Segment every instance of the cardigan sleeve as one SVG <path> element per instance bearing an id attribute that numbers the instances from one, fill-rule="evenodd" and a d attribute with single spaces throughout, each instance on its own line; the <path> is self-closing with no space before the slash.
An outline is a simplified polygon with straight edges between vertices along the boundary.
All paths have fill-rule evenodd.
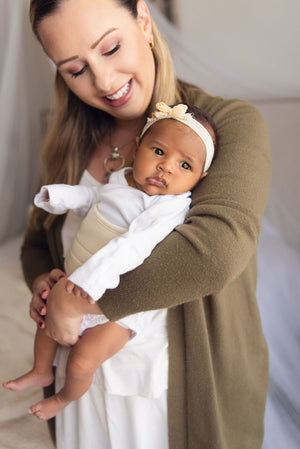
<path id="1" fill-rule="evenodd" d="M 149 258 L 137 269 L 122 276 L 118 288 L 106 292 L 98 304 L 105 315 L 113 321 L 126 315 L 156 308 L 168 308 L 206 296 L 217 294 L 227 285 L 243 273 L 256 251 L 270 183 L 271 167 L 268 132 L 264 119 L 256 108 L 247 102 L 236 100 L 226 100 L 211 96 L 199 90 L 190 94 L 190 102 L 208 111 L 214 118 L 217 127 L 218 141 L 218 153 L 207 175 L 193 191 L 191 208 L 183 225 L 179 226 L 156 247 Z"/>
<path id="2" fill-rule="evenodd" d="M 21 261 L 22 265 L 23 273 L 27 286 L 32 290 L 32 285 L 35 278 L 41 274 L 51 271 L 54 266 L 49 250 L 46 236 L 46 232 L 42 229 L 43 230 L 35 230 L 30 227 L 28 227 L 27 231 L 26 231 L 22 247 L 21 248 Z"/>
<path id="3" fill-rule="evenodd" d="M 61 229 L 66 215 L 59 215 L 52 225 L 51 231 L 48 231 L 43 228 L 39 229 L 35 229 L 30 226 L 29 225 L 26 231 L 21 249 L 21 263 L 24 277 L 29 289 L 32 289 L 32 284 L 36 277 L 44 273 L 50 272 L 54 268 L 59 268 L 64 271 L 64 264 L 61 239 Z"/>

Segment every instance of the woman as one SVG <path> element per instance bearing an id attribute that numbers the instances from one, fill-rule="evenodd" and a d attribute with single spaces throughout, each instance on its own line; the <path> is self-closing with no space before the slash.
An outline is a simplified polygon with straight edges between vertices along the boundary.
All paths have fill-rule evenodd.
<path id="1" fill-rule="evenodd" d="M 158 442 L 151 447 L 187 449 L 211 448 L 220 449 L 234 448 L 257 449 L 261 447 L 263 435 L 263 420 L 268 374 L 267 352 L 255 296 L 256 280 L 256 249 L 270 181 L 270 161 L 266 126 L 259 113 L 248 103 L 214 97 L 200 89 L 176 80 L 169 53 L 152 21 L 145 1 L 97 0 L 71 0 L 53 1 L 31 0 L 31 18 L 33 29 L 48 55 L 57 66 L 56 88 L 57 96 L 56 116 L 44 144 L 44 162 L 43 183 L 64 182 L 105 182 L 107 173 L 123 164 L 130 165 L 133 138 L 140 132 L 147 115 L 157 101 L 190 103 L 208 111 L 214 118 L 218 129 L 219 153 L 209 174 L 193 192 L 193 202 L 185 223 L 163 241 L 141 267 L 122 276 L 119 287 L 106 293 L 99 303 L 99 309 L 112 321 L 141 311 L 168 308 L 169 369 L 168 392 L 168 442 Z M 85 307 L 79 300 L 70 302 L 64 293 L 63 279 L 57 282 L 63 268 L 63 252 L 72 234 L 69 217 L 63 222 L 50 216 L 45 217 L 35 210 L 22 249 L 22 262 L 26 280 L 33 292 L 30 315 L 41 327 L 45 326 L 43 315 L 47 314 L 49 332 L 61 342 L 67 341 L 65 333 L 74 331 L 72 316 Z M 84 448 L 97 447 L 97 421 L 109 414 L 108 406 L 98 398 L 97 387 L 93 384 L 85 402 L 76 405 L 76 409 L 57 417 L 57 447 Z M 135 430 L 131 431 L 125 418 L 120 424 L 119 433 L 130 436 L 129 447 L 143 448 L 141 439 L 134 447 Z M 56 329 L 53 314 L 67 313 L 66 329 Z M 57 362 L 59 371 L 64 359 L 61 351 Z M 86 444 L 89 433 L 94 435 L 95 442 Z M 140 434 L 147 431 L 147 420 Z M 119 447 L 110 440 L 108 447 Z M 47 309 L 42 299 L 48 298 Z"/>

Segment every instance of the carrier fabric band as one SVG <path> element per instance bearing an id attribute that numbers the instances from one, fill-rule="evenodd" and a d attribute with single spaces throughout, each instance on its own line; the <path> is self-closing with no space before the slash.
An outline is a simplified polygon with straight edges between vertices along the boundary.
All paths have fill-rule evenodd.
<path id="1" fill-rule="evenodd" d="M 214 144 L 211 135 L 203 125 L 195 119 L 193 118 L 192 114 L 186 112 L 188 108 L 188 106 L 184 104 L 179 104 L 173 107 L 170 107 L 164 103 L 162 102 L 156 104 L 156 111 L 153 112 L 151 118 L 148 118 L 147 122 L 143 129 L 140 137 L 142 137 L 151 126 L 155 123 L 160 120 L 169 118 L 174 119 L 188 126 L 197 133 L 204 143 L 206 148 L 206 158 L 204 166 L 204 171 L 207 171 L 211 164 L 214 154 Z"/>

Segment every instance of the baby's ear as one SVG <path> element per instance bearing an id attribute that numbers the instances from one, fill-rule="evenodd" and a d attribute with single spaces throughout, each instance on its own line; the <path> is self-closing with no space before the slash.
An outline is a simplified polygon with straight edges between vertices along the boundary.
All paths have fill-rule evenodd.
<path id="1" fill-rule="evenodd" d="M 206 172 L 203 172 L 199 180 L 199 181 L 206 177 L 208 174 L 207 170 Z"/>

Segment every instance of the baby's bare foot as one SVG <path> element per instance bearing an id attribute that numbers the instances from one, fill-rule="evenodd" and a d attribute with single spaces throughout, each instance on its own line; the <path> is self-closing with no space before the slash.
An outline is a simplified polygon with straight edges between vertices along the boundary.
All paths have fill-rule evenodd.
<path id="1" fill-rule="evenodd" d="M 3 383 L 3 387 L 10 390 L 15 391 L 22 391 L 28 388 L 37 386 L 38 387 L 45 387 L 51 384 L 54 380 L 52 372 L 48 372 L 42 373 L 36 371 L 36 370 L 32 370 L 25 374 L 26 375 L 21 376 L 16 379 Z"/>
<path id="2" fill-rule="evenodd" d="M 61 397 L 59 393 L 48 398 L 43 400 L 32 406 L 28 409 L 29 414 L 34 414 L 38 419 L 43 420 L 47 420 L 53 417 L 63 410 L 70 402 L 65 400 Z"/>

